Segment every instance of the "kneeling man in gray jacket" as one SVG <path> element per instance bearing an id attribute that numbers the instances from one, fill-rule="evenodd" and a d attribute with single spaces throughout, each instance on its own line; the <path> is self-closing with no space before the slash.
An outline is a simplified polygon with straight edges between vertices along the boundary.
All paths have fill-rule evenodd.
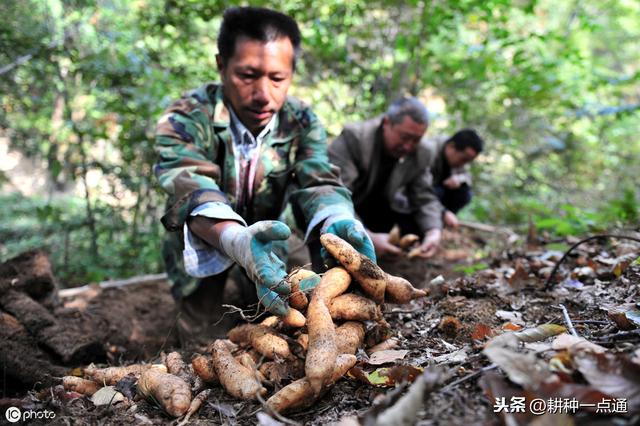
<path id="1" fill-rule="evenodd" d="M 436 155 L 436 147 L 423 138 L 429 125 L 427 108 L 417 98 L 407 97 L 393 102 L 384 115 L 363 122 L 348 124 L 343 131 L 329 146 L 329 155 L 331 162 L 340 167 L 343 183 L 351 190 L 356 213 L 366 228 L 375 246 L 376 254 L 380 257 L 397 255 L 401 253 L 400 249 L 388 242 L 388 234 L 394 224 L 399 224 L 402 234 L 413 233 L 422 237 L 420 257 L 427 258 L 435 254 L 441 239 L 443 207 L 434 191 L 431 168 Z"/>

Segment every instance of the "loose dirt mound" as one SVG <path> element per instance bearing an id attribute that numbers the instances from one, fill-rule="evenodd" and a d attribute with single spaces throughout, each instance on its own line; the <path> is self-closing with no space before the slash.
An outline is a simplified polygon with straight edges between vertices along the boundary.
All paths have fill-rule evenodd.
<path id="1" fill-rule="evenodd" d="M 172 331 L 175 318 L 175 306 L 169 291 L 168 283 L 164 280 L 120 288 L 100 289 L 97 285 L 71 299 L 59 299 L 47 256 L 40 252 L 29 252 L 7 262 L 0 266 L 0 337 L 3 342 L 0 346 L 0 362 L 3 371 L 0 377 L 0 387 L 6 395 L 52 384 L 71 367 L 92 362 L 119 362 L 155 357 L 163 347 L 171 347 L 177 344 L 176 336 Z"/>

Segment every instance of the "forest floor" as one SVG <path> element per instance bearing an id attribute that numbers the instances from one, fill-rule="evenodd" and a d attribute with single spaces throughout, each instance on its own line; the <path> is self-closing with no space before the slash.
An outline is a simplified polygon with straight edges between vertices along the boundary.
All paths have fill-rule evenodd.
<path id="1" fill-rule="evenodd" d="M 622 239 L 597 238 L 577 246 L 561 264 L 548 289 L 544 286 L 554 267 L 577 239 L 530 243 L 502 234 L 465 229 L 446 233 L 444 246 L 437 257 L 429 261 L 408 259 L 382 260 L 379 265 L 387 272 L 405 277 L 417 287 L 429 289 L 430 296 L 404 305 L 386 305 L 384 314 L 398 343 L 393 351 L 382 354 L 388 358 L 375 362 L 363 351 L 358 353 L 358 364 L 311 407 L 282 417 L 266 412 L 258 401 L 239 401 L 215 387 L 201 409 L 191 419 L 189 424 L 255 424 L 356 425 L 391 424 L 450 425 L 494 424 L 633 425 L 640 420 L 640 244 Z M 180 350 L 174 331 L 176 312 L 166 281 L 161 280 L 144 284 L 90 291 L 52 303 L 47 309 L 67 324 L 75 324 L 103 344 L 104 352 L 95 361 L 111 365 L 123 365 L 135 362 L 159 362 L 160 353 L 178 349 L 188 361 L 193 351 Z M 54 379 L 26 388 L 8 375 L 5 366 L 0 411 L 16 406 L 23 412 L 54 412 L 55 418 L 32 420 L 30 424 L 102 425 L 178 423 L 152 404 L 139 398 L 96 407 L 89 398 L 63 389 Z M 55 357 L 55 374 L 77 374 L 90 354 L 64 360 Z M 30 359 L 28 353 L 17 353 L 6 364 L 18 369 Z M 408 419 L 388 417 L 396 404 Z M 403 394 L 417 396 L 412 402 L 397 399 Z M 515 343 L 498 337 L 517 334 Z M 412 380 L 420 376 L 424 386 L 411 385 Z M 392 369 L 386 377 L 381 368 Z"/>

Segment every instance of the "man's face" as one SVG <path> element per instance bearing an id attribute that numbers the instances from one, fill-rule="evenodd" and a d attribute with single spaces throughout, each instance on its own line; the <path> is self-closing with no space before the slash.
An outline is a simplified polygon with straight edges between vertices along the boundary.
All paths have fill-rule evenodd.
<path id="1" fill-rule="evenodd" d="M 452 142 L 445 144 L 445 156 L 450 167 L 454 168 L 458 168 L 463 166 L 473 161 L 477 157 L 478 153 L 472 147 L 467 147 L 462 150 L 457 150 L 454 144 Z"/>
<path id="2" fill-rule="evenodd" d="M 223 85 L 223 90 L 226 97 L 240 121 L 256 136 L 281 108 L 286 99 L 287 93 L 293 77 L 293 69 L 294 49 L 289 39 L 285 37 L 265 43 L 241 35 L 236 41 L 234 54 L 228 61 L 226 65 L 222 64 L 221 57 L 216 58 Z"/>
<path id="3" fill-rule="evenodd" d="M 420 143 L 421 139 L 427 130 L 428 125 L 416 122 L 409 116 L 404 116 L 401 122 L 394 125 L 386 116 L 383 121 L 383 135 L 385 151 L 394 158 L 401 158 L 414 152 Z"/>

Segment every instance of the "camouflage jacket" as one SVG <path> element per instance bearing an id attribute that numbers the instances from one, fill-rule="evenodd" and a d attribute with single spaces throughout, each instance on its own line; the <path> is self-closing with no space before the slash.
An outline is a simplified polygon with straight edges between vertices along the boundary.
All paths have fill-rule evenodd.
<path id="1" fill-rule="evenodd" d="M 442 228 L 442 215 L 443 207 L 433 190 L 430 168 L 435 156 L 435 147 L 429 144 L 423 139 L 414 153 L 403 158 L 395 164 L 385 188 L 385 197 L 394 210 L 403 213 L 412 213 L 423 232 L 435 228 Z M 381 127 L 383 117 L 379 116 L 363 122 L 347 124 L 341 134 L 330 144 L 329 155 L 332 162 L 340 167 L 344 184 L 352 190 L 354 203 L 358 205 L 371 195 L 378 171 L 383 147 Z"/>
<path id="2" fill-rule="evenodd" d="M 261 144 L 253 187 L 252 203 L 241 213 L 236 207 L 236 170 L 229 112 L 223 101 L 222 86 L 211 83 L 187 93 L 167 109 L 159 121 L 156 132 L 156 148 L 159 158 L 154 170 L 161 186 L 168 195 L 167 207 L 162 222 L 167 230 L 180 236 L 185 222 L 192 210 L 207 202 L 224 203 L 241 215 L 248 224 L 263 220 L 278 219 L 288 202 L 292 202 L 300 227 L 308 233 L 329 216 L 345 214 L 354 215 L 350 192 L 341 183 L 337 169 L 328 160 L 325 130 L 313 112 L 299 101 L 289 97 L 278 114 L 275 128 Z M 174 263 L 180 263 L 179 256 L 175 253 Z M 174 246 L 182 246 L 182 242 L 174 241 Z M 169 254 L 165 252 L 165 264 Z"/>

